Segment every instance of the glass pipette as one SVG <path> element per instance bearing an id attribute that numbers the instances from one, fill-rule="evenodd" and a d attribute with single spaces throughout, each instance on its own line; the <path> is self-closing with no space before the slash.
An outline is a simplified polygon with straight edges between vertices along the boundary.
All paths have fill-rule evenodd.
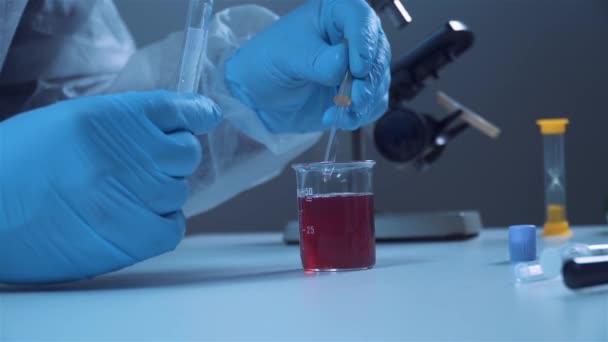
<path id="1" fill-rule="evenodd" d="M 334 97 L 335 111 L 334 120 L 330 132 L 324 160 L 330 162 L 336 162 L 337 145 L 336 132 L 338 123 L 342 121 L 345 113 L 352 102 L 351 96 L 352 84 L 352 76 L 348 69 L 339 88 L 338 94 Z"/>

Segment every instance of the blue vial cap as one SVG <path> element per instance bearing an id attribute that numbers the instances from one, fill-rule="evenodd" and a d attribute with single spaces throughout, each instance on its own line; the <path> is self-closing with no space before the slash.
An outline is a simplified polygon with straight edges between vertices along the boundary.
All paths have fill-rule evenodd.
<path id="1" fill-rule="evenodd" d="M 510 258 L 512 262 L 517 262 L 532 261 L 536 259 L 536 227 L 533 225 L 517 225 L 509 227 L 509 248 Z"/>

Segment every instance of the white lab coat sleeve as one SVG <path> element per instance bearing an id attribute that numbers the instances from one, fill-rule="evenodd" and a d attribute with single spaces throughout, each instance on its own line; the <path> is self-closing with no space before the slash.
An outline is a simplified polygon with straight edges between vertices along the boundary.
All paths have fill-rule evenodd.
<path id="1" fill-rule="evenodd" d="M 0 61 L 4 61 L 0 66 L 0 120 L 20 112 L 51 104 L 55 102 L 82 96 L 99 94 L 109 87 L 135 51 L 133 40 L 112 0 L 42 0 L 25 2 L 25 0 L 0 1 Z"/>
<path id="2" fill-rule="evenodd" d="M 223 123 L 212 132 L 199 138 L 203 146 L 203 160 L 199 168 L 189 180 L 191 187 L 190 196 L 184 208 L 185 215 L 189 217 L 210 209 L 244 191 L 267 181 L 280 174 L 290 161 L 316 143 L 321 133 L 299 134 L 274 134 L 267 129 L 255 112 L 235 98 L 228 89 L 224 77 L 224 67 L 226 62 L 243 43 L 279 18 L 273 13 L 255 4 L 230 8 L 215 15 L 210 26 L 208 45 L 199 92 L 213 99 L 222 109 L 225 119 Z M 114 92 L 137 89 L 174 89 L 178 78 L 179 63 L 183 44 L 183 33 L 175 33 L 160 42 L 144 48 L 134 54 L 109 92 Z"/>

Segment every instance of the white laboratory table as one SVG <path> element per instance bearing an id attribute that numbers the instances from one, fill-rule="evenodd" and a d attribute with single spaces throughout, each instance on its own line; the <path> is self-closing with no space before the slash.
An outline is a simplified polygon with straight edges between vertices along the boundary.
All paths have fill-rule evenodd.
<path id="1" fill-rule="evenodd" d="M 567 290 L 559 279 L 524 285 L 515 285 L 508 259 L 506 230 L 484 230 L 480 237 L 465 241 L 451 242 L 378 244 L 377 265 L 373 270 L 341 273 L 305 274 L 300 268 L 299 247 L 283 245 L 280 234 L 206 235 L 187 238 L 175 251 L 121 271 L 84 282 L 42 289 L 21 289 L 0 287 L 0 340 L 157 340 L 421 340 L 608 340 L 608 291 L 575 293 Z M 587 227 L 575 229 L 574 241 L 608 243 L 608 227 Z"/>

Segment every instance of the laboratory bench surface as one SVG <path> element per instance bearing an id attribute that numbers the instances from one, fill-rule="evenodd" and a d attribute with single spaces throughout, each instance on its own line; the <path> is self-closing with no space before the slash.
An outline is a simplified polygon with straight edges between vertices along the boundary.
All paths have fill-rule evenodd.
<path id="1" fill-rule="evenodd" d="M 41 289 L 22 289 L 0 286 L 0 340 L 181 340 L 421 340 L 608 340 L 608 291 L 572 292 L 565 287 L 560 279 L 528 284 L 515 284 L 512 274 L 512 266 L 508 261 L 507 230 L 487 229 L 477 238 L 454 242 L 381 243 L 377 245 L 377 265 L 372 270 L 336 273 L 305 274 L 300 267 L 299 246 L 283 244 L 279 233 L 188 236 L 175 251 L 120 271 L 83 282 Z M 608 243 L 608 227 L 577 228 L 571 242 Z"/>

